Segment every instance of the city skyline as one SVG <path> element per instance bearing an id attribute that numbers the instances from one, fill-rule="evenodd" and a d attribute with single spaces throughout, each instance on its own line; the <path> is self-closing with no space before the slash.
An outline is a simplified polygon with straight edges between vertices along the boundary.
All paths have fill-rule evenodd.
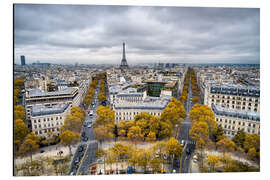
<path id="1" fill-rule="evenodd" d="M 27 64 L 39 61 L 51 63 L 70 64 L 77 62 L 83 64 L 120 64 L 122 55 L 122 43 L 126 42 L 126 58 L 129 64 L 142 63 L 156 63 L 160 62 L 169 63 L 185 63 L 196 64 L 213 63 L 260 64 L 260 32 L 260 17 L 258 8 L 213 8 L 162 7 L 115 6 L 65 5 L 30 5 L 16 4 L 14 10 L 14 53 L 15 63 L 19 64 L 21 55 L 25 55 Z"/>

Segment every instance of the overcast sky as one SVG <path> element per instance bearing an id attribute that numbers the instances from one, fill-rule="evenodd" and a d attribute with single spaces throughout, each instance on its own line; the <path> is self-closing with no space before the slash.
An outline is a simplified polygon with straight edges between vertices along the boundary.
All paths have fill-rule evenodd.
<path id="1" fill-rule="evenodd" d="M 173 62 L 171 63 L 260 63 L 260 14 L 259 9 L 219 8 L 153 7 L 119 6 L 66 5 L 28 5 L 16 4 L 14 10 L 14 43 L 15 62 L 20 64 L 20 55 L 25 55 L 27 63 L 37 62 L 35 61 L 54 63 L 74 64 L 75 62 L 87 64 L 119 64 L 122 58 L 122 43 L 126 42 L 126 59 L 129 64 L 144 63 Z"/>

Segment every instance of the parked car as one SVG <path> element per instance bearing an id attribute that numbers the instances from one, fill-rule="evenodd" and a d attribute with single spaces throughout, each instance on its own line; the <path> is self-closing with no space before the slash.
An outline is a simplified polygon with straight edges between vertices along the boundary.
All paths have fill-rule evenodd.
<path id="1" fill-rule="evenodd" d="M 92 126 L 92 124 L 90 124 L 86 127 L 91 128 Z"/>
<path id="2" fill-rule="evenodd" d="M 78 150 L 79 152 L 83 152 L 84 148 L 83 146 L 79 146 Z"/>
<path id="3" fill-rule="evenodd" d="M 83 137 L 83 141 L 85 142 L 89 140 L 88 139 L 87 137 Z"/>
<path id="4" fill-rule="evenodd" d="M 80 160 L 79 157 L 77 157 L 74 162 L 76 163 L 74 164 L 78 164 Z"/>
<path id="5" fill-rule="evenodd" d="M 44 150 L 40 150 L 40 153 L 44 153 L 45 151 Z"/>

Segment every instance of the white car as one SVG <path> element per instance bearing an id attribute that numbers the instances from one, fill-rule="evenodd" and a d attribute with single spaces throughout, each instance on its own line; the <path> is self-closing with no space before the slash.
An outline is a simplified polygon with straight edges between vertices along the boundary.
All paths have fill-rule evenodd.
<path id="1" fill-rule="evenodd" d="M 183 140 L 181 140 L 181 146 L 183 147 L 185 145 L 185 141 Z"/>

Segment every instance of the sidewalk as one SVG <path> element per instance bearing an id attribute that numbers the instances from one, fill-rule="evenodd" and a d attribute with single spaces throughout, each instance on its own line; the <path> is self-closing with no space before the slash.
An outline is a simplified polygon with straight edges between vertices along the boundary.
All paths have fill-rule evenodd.
<path id="1" fill-rule="evenodd" d="M 198 164 L 193 162 L 193 159 L 191 159 L 190 169 L 190 173 L 200 173 L 199 169 Z"/>
<path id="2" fill-rule="evenodd" d="M 235 160 L 245 163 L 249 164 L 251 166 L 255 166 L 253 167 L 259 168 L 259 165 L 251 161 L 238 156 L 233 155 L 235 154 L 229 153 L 225 153 L 226 155 L 230 155 L 230 157 L 234 160 Z M 204 153 L 207 155 L 212 155 L 223 156 L 223 153 L 216 151 L 205 150 Z"/>
<path id="3" fill-rule="evenodd" d="M 38 151 L 32 155 L 33 160 L 37 160 L 42 158 L 40 157 L 52 157 L 59 156 L 56 154 L 60 151 L 63 151 L 63 154 L 60 156 L 64 156 L 69 155 L 69 149 L 68 147 L 53 145 L 55 146 L 49 147 L 51 146 L 47 147 L 38 149 Z M 29 156 L 21 157 L 19 157 L 15 159 L 14 160 L 16 165 L 26 162 L 28 160 L 30 160 L 30 154 Z M 76 145 L 71 148 L 72 149 L 72 153 L 74 154 L 76 150 L 77 146 L 78 145 Z M 44 150 L 45 151 L 44 153 L 40 153 L 40 150 Z"/>

